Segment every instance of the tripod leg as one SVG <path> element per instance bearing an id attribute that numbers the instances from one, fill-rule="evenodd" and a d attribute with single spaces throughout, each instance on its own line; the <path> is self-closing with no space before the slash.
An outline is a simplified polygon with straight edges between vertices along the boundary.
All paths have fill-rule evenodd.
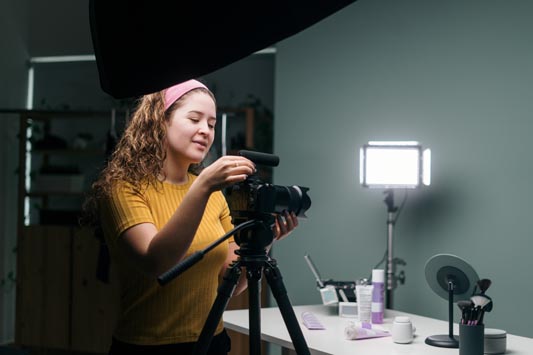
<path id="1" fill-rule="evenodd" d="M 222 282 L 217 291 L 217 296 L 211 309 L 198 340 L 193 353 L 197 355 L 205 355 L 207 352 L 217 326 L 228 303 L 235 289 L 241 273 L 240 263 L 237 261 L 232 263 L 225 273 Z"/>
<path id="2" fill-rule="evenodd" d="M 285 287 L 282 281 L 282 277 L 275 260 L 271 259 L 270 261 L 265 263 L 266 265 L 264 270 L 267 281 L 276 300 L 279 308 L 296 351 L 297 355 L 311 355 L 291 304 L 290 303 Z"/>
<path id="3" fill-rule="evenodd" d="M 249 347 L 251 355 L 257 355 L 261 354 L 261 343 L 260 320 L 260 314 L 261 302 L 260 297 L 261 290 L 260 283 L 262 275 L 262 268 L 248 268 L 247 275 L 248 284 L 249 308 Z"/>

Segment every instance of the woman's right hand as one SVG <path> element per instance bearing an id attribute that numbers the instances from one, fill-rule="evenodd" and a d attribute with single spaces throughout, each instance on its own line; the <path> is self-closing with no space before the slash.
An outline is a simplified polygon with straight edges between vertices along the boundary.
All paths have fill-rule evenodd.
<path id="1" fill-rule="evenodd" d="M 235 183 L 243 181 L 250 175 L 256 172 L 255 164 L 250 160 L 241 156 L 227 155 L 218 159 L 202 170 L 197 179 L 206 185 L 210 192 L 220 190 Z"/>

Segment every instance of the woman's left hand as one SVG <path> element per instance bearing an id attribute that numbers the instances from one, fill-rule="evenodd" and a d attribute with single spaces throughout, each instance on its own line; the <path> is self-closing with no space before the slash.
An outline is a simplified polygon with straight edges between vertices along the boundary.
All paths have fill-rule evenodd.
<path id="1" fill-rule="evenodd" d="M 274 240 L 280 240 L 284 238 L 292 232 L 292 230 L 298 226 L 298 220 L 294 212 L 289 212 L 285 211 L 282 218 L 282 214 L 277 214 L 275 224 L 273 228 L 275 235 Z"/>

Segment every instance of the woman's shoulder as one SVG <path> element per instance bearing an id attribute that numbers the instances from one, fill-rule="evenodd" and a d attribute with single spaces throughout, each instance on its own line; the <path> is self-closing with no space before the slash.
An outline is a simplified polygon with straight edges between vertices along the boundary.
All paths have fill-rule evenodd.
<path id="1" fill-rule="evenodd" d="M 124 181 L 118 181 L 113 184 L 111 190 L 113 194 L 135 193 L 140 193 L 142 189 L 138 186 L 130 182 Z"/>
<path id="2" fill-rule="evenodd" d="M 113 184 L 110 192 L 107 197 L 112 200 L 129 200 L 133 198 L 136 199 L 146 199 L 152 189 L 149 184 L 134 184 L 130 182 L 124 181 L 120 181 Z"/>

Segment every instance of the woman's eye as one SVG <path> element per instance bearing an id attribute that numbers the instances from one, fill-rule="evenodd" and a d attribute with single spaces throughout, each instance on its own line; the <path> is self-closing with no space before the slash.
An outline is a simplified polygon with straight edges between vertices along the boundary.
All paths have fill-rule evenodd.
<path id="1" fill-rule="evenodd" d="M 215 127 L 215 125 L 213 124 L 208 124 L 208 126 L 210 129 L 214 129 Z"/>
<path id="2" fill-rule="evenodd" d="M 189 119 L 193 122 L 199 122 L 199 119 L 198 118 L 190 117 Z"/>

